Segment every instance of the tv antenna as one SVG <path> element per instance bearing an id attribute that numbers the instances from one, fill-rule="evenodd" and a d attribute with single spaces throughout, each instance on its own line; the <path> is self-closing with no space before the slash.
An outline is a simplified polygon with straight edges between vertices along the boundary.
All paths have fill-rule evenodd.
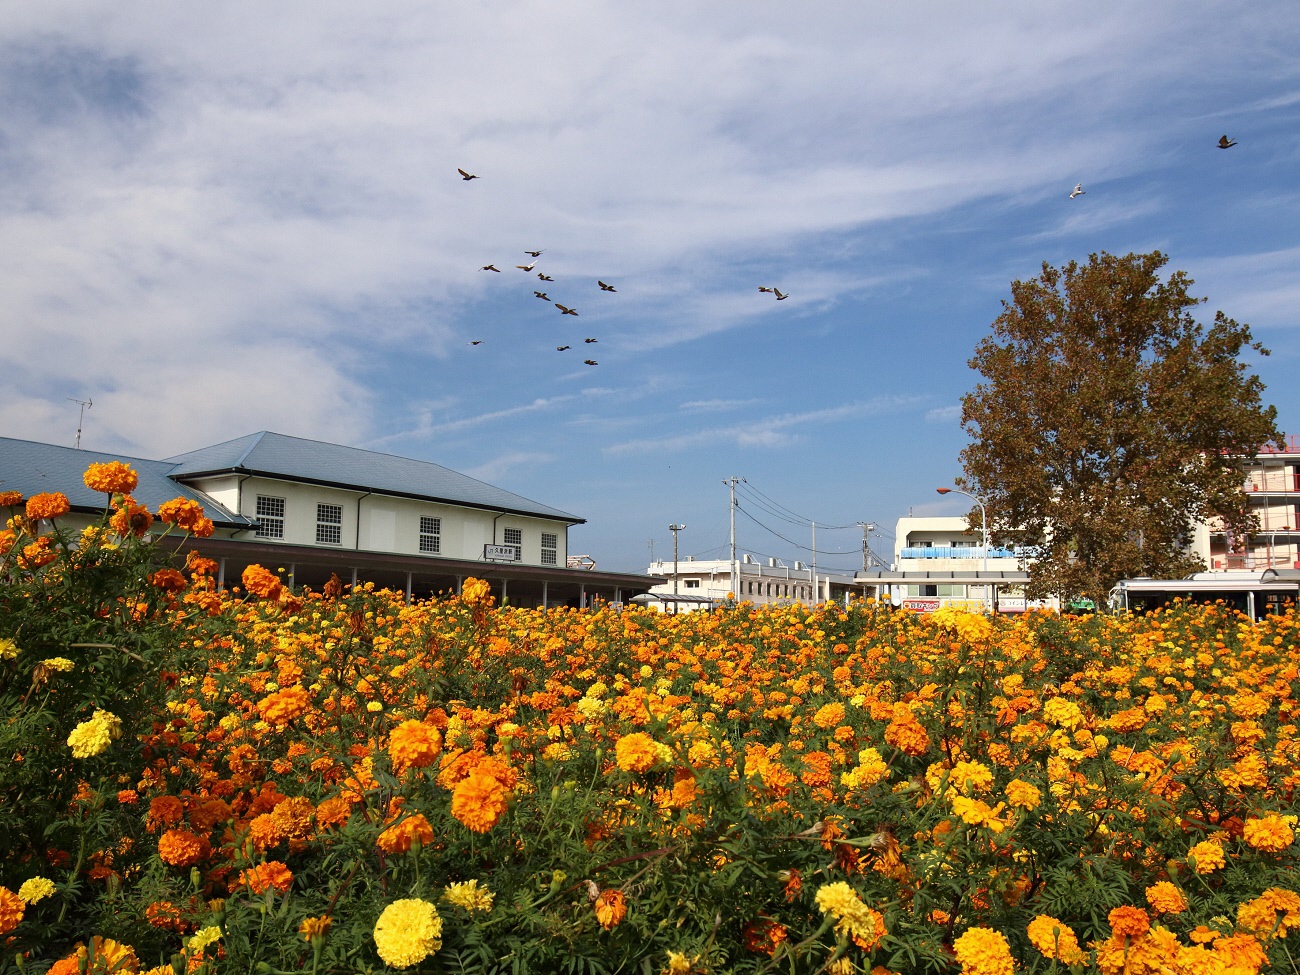
<path id="1" fill-rule="evenodd" d="M 80 442 L 82 431 L 85 411 L 93 406 L 93 400 L 89 398 L 84 401 L 75 398 L 69 397 L 68 400 L 79 404 L 80 409 L 74 449 L 80 449 Z"/>

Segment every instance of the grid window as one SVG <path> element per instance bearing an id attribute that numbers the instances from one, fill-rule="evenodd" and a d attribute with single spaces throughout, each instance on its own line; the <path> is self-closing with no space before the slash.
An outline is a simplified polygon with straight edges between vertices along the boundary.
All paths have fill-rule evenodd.
<path id="1" fill-rule="evenodd" d="M 342 512 L 342 505 L 318 503 L 317 510 L 316 543 L 321 544 L 329 544 L 336 545 L 341 544 Z"/>
<path id="2" fill-rule="evenodd" d="M 258 522 L 256 537 L 279 538 L 284 538 L 285 499 L 258 495 L 256 499 L 256 515 Z"/>
<path id="3" fill-rule="evenodd" d="M 517 559 L 522 557 L 522 530 L 517 528 L 505 528 L 503 533 L 504 535 L 504 544 L 515 547 L 515 556 Z"/>
<path id="4" fill-rule="evenodd" d="M 441 522 L 440 518 L 421 516 L 420 523 L 419 552 L 424 553 L 435 554 L 440 553 L 440 530 Z"/>
<path id="5" fill-rule="evenodd" d="M 558 565 L 558 535 L 553 533 L 541 533 L 541 563 L 544 565 Z"/>

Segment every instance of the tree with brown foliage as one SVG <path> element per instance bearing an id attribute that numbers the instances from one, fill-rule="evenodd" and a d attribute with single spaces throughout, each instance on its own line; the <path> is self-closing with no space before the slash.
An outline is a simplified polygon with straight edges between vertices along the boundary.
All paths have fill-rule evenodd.
<path id="1" fill-rule="evenodd" d="M 1118 579 L 1142 575 L 1175 579 L 1204 566 L 1187 549 L 1196 522 L 1217 517 L 1236 533 L 1254 528 L 1243 486 L 1242 462 L 1268 443 L 1280 441 L 1275 408 L 1262 405 L 1263 384 L 1241 359 L 1243 353 L 1269 354 L 1252 336 L 1250 329 L 1217 311 L 1210 327 L 1197 322 L 1189 310 L 1204 301 L 1188 295 L 1192 280 L 1179 270 L 1160 280 L 1168 258 L 1159 252 L 1120 257 L 1105 253 L 1058 269 L 1044 263 L 1039 277 L 1011 283 L 1011 296 L 969 363 L 984 379 L 962 399 L 962 424 L 973 440 L 961 453 L 965 474 L 959 486 L 984 498 L 992 532 L 1031 545 L 1029 596 L 1091 597 L 1099 607 Z"/>

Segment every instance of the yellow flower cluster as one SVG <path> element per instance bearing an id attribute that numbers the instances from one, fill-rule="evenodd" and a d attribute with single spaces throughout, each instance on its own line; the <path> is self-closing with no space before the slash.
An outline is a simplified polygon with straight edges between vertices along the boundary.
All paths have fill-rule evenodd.
<path id="1" fill-rule="evenodd" d="M 438 951 L 442 945 L 442 921 L 433 904 L 417 897 L 393 901 L 382 912 L 373 929 L 373 936 L 379 956 L 387 964 L 396 968 L 406 968 L 417 964 Z"/>
<path id="2" fill-rule="evenodd" d="M 84 759 L 100 755 L 121 735 L 122 723 L 116 716 L 99 708 L 91 718 L 78 724 L 69 735 L 66 743 L 72 749 L 73 758 Z"/>

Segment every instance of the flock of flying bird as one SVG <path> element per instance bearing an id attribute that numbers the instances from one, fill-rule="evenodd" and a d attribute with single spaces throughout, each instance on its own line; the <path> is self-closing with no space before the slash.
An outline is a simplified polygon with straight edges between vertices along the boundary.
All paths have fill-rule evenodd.
<path id="1" fill-rule="evenodd" d="M 578 316 L 577 309 L 552 300 L 546 292 L 534 290 L 533 294 L 536 298 L 553 303 L 562 315 Z M 526 273 L 533 273 L 544 250 L 526 250 L 522 252 L 533 259 L 528 265 L 515 265 L 516 268 Z M 789 298 L 789 293 L 784 293 L 775 287 L 759 286 L 758 292 L 773 294 L 778 302 Z M 616 293 L 618 289 L 598 278 L 597 283 L 601 292 Z M 480 178 L 477 174 L 472 174 L 458 167 L 458 172 L 464 182 Z M 501 273 L 501 269 L 490 263 L 479 267 L 480 271 Z M 553 282 L 554 278 L 541 271 L 536 271 L 536 275 L 540 282 Z M 584 344 L 595 344 L 599 339 L 592 337 L 583 338 Z M 568 344 L 556 346 L 557 351 L 563 352 L 573 348 Z M 584 359 L 584 365 L 595 366 L 599 364 L 595 359 Z M 483 343 L 480 338 L 469 342 L 469 346 L 477 346 Z"/>
<path id="2" fill-rule="evenodd" d="M 536 298 L 553 303 L 562 315 L 578 316 L 577 309 L 552 300 L 544 291 L 534 290 L 533 294 Z M 524 253 L 533 259 L 528 265 L 515 265 L 516 268 L 526 273 L 533 273 L 544 250 L 525 250 Z M 790 296 L 776 287 L 760 285 L 757 290 L 761 293 L 773 294 L 777 301 L 784 301 Z M 1238 144 L 1225 134 L 1216 142 L 1219 149 L 1228 149 Z M 1087 193 L 1079 182 L 1068 195 L 1071 200 Z M 617 289 L 602 280 L 596 280 L 601 292 L 616 293 Z M 470 181 L 481 177 L 463 169 L 457 169 L 463 181 Z M 541 271 L 535 271 L 540 283 L 553 282 L 554 278 Z M 499 268 L 491 263 L 481 266 L 480 271 L 501 273 Z M 568 344 L 556 346 L 556 350 L 561 352 L 570 350 L 572 346 Z M 599 340 L 593 337 L 586 337 L 583 344 L 595 344 Z M 592 359 L 585 359 L 584 364 L 595 367 L 599 363 Z M 474 340 L 467 343 L 473 347 L 482 344 L 482 340 Z"/>

